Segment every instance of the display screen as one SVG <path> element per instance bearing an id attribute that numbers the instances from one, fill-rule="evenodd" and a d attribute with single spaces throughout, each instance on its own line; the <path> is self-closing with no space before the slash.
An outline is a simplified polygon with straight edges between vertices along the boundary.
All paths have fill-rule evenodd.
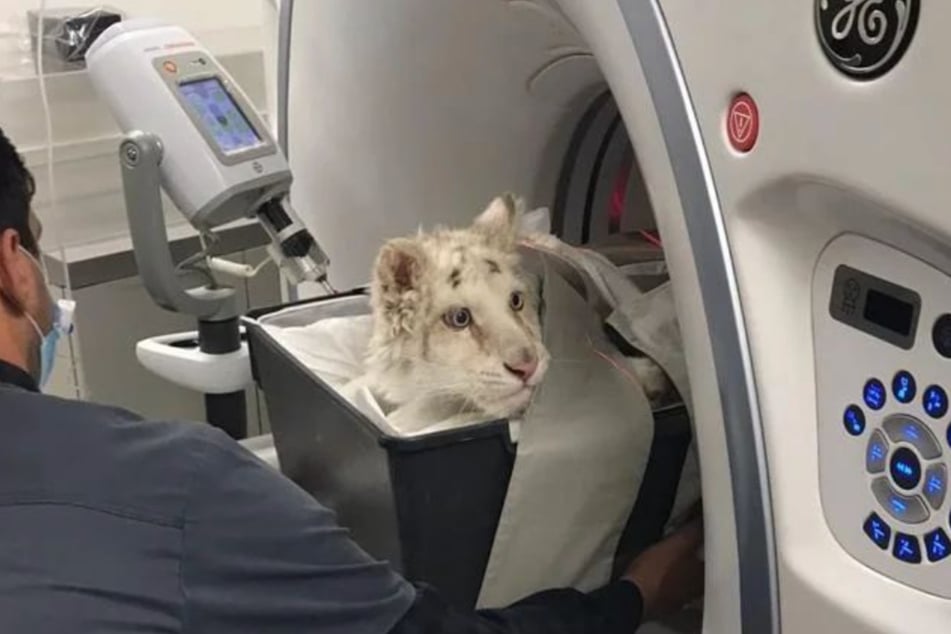
<path id="1" fill-rule="evenodd" d="M 838 321 L 876 338 L 906 350 L 911 350 L 915 342 L 921 305 L 921 297 L 916 291 L 845 265 L 839 265 L 836 269 L 829 307 L 830 315 Z"/>
<path id="2" fill-rule="evenodd" d="M 870 288 L 867 292 L 863 318 L 883 328 L 904 336 L 910 335 L 912 330 L 914 317 L 914 305 Z"/>
<path id="3" fill-rule="evenodd" d="M 259 146 L 263 142 L 217 77 L 181 83 L 179 87 L 185 99 L 192 108 L 206 130 L 224 154 L 229 155 Z"/>

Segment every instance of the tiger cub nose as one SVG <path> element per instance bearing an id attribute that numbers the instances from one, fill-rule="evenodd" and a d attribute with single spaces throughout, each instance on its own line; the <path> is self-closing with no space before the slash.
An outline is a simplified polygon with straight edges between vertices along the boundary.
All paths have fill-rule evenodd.
<path id="1" fill-rule="evenodd" d="M 537 370 L 539 365 L 539 361 L 537 355 L 532 351 L 528 349 L 523 349 L 520 354 L 517 361 L 513 362 L 507 362 L 503 365 L 510 373 L 527 383 L 533 377 Z"/>

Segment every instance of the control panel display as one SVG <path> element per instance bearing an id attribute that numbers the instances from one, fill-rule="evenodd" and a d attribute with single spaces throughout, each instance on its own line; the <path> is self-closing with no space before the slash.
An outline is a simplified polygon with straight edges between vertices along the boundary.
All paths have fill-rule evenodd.
<path id="1" fill-rule="evenodd" d="M 226 90 L 220 79 L 213 77 L 181 83 L 179 89 L 185 100 L 194 111 L 207 133 L 215 142 L 223 154 L 230 155 L 260 146 L 263 142 L 245 116 Z"/>
<path id="2" fill-rule="evenodd" d="M 839 321 L 906 350 L 913 348 L 921 302 L 917 292 L 844 265 L 836 270 L 830 303 L 830 315 Z"/>
<path id="3" fill-rule="evenodd" d="M 912 330 L 914 314 L 914 305 L 882 292 L 871 287 L 866 294 L 864 317 L 867 321 L 887 329 L 904 337 L 908 337 Z"/>
<path id="4" fill-rule="evenodd" d="M 843 234 L 830 242 L 815 268 L 812 301 L 819 477 L 822 512 L 837 544 L 856 560 L 894 582 L 951 601 L 951 372 L 951 275 L 886 244 L 854 234 Z"/>

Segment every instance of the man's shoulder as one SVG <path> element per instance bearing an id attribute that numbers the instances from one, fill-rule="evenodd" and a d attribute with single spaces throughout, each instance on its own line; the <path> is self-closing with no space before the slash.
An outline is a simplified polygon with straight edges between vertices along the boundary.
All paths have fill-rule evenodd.
<path id="1" fill-rule="evenodd" d="M 148 419 L 122 408 L 34 393 L 21 392 L 14 395 L 0 392 L 0 409 L 11 414 L 18 438 L 43 437 L 59 439 L 58 445 L 66 450 L 67 439 L 79 444 L 68 449 L 74 452 L 81 447 L 92 453 L 102 453 L 101 458 L 123 460 L 135 450 L 141 452 L 137 457 L 152 456 L 156 459 L 165 459 L 171 455 L 185 458 L 196 452 L 201 453 L 212 447 L 226 446 L 231 442 L 222 432 L 205 423 L 154 419 Z"/>
<path id="2" fill-rule="evenodd" d="M 0 447 L 0 501 L 33 498 L 105 509 L 163 523 L 181 524 L 193 486 L 222 464 L 222 456 L 237 455 L 241 448 L 223 433 L 204 423 L 148 420 L 122 409 L 30 393 L 4 393 L 0 394 L 0 410 L 10 414 L 9 424 L 3 425 L 13 442 Z"/>

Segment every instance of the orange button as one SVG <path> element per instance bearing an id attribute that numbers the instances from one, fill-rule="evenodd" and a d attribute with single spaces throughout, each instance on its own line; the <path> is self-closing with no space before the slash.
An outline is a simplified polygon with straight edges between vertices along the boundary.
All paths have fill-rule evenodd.
<path id="1" fill-rule="evenodd" d="M 173 74 L 177 73 L 178 69 L 177 65 L 172 61 L 166 61 L 163 65 L 164 70 L 169 73 Z"/>

